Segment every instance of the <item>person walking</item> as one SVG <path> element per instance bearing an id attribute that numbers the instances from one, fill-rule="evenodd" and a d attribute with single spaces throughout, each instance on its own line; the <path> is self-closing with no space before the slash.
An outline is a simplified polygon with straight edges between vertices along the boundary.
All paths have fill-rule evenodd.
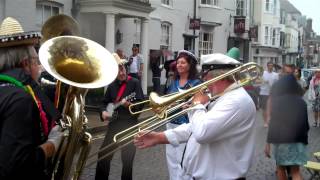
<path id="1" fill-rule="evenodd" d="M 312 105 L 312 109 L 314 117 L 314 122 L 313 126 L 315 127 L 319 126 L 320 127 L 320 91 L 320 70 L 317 70 L 312 78 L 310 82 L 309 88 L 309 92 L 308 97 L 309 101 L 311 101 Z"/>
<path id="2" fill-rule="evenodd" d="M 271 147 L 272 145 L 273 156 L 275 159 L 277 167 L 277 176 L 279 180 L 287 180 L 288 178 L 287 169 L 291 176 L 295 180 L 302 180 L 302 178 L 299 166 L 306 164 L 307 160 L 307 152 L 306 148 L 308 143 L 308 133 L 309 129 L 307 103 L 302 99 L 303 91 L 293 74 L 293 70 L 288 74 L 283 75 L 273 86 L 271 90 L 270 97 L 271 108 L 270 113 L 270 121 L 267 138 L 267 143 L 265 149 L 265 153 L 267 157 L 271 157 Z"/>
<path id="3" fill-rule="evenodd" d="M 264 127 L 268 127 L 269 118 L 268 115 L 268 99 L 270 94 L 270 90 L 274 82 L 276 82 L 278 79 L 279 78 L 277 73 L 273 72 L 273 64 L 272 62 L 268 62 L 267 65 L 267 71 L 264 71 L 263 73 L 262 80 L 262 84 L 260 87 L 260 99 L 259 97 L 260 104 L 260 108 L 262 109 L 263 113 Z"/>

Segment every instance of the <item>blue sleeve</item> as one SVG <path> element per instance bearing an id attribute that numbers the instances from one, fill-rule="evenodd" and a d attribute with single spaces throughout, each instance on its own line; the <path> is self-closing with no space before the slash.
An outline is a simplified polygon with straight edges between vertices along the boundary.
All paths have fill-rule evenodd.
<path id="1" fill-rule="evenodd" d="M 178 91 L 177 87 L 175 85 L 176 80 L 173 80 L 170 85 L 168 89 L 165 94 L 168 94 L 173 93 Z"/>

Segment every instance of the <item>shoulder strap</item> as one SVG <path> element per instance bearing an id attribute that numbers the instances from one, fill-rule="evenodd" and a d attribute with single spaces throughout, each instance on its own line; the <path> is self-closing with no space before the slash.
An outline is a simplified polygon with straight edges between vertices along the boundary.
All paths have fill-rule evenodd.
<path id="1" fill-rule="evenodd" d="M 27 88 L 23 85 L 23 83 L 14 78 L 13 77 L 1 74 L 0 75 L 0 81 L 3 81 L 11 83 L 23 89 L 27 92 L 28 92 Z"/>
<path id="2" fill-rule="evenodd" d="M 16 79 L 10 76 L 5 75 L 1 74 L 0 75 L 0 81 L 4 81 L 12 84 L 18 87 L 23 89 L 25 91 L 31 95 L 37 106 L 39 110 L 40 114 L 41 125 L 43 130 L 44 135 L 47 137 L 49 132 L 48 121 L 46 114 L 42 106 L 42 105 L 41 101 L 37 98 L 31 86 L 29 85 L 24 86 L 23 83 Z"/>

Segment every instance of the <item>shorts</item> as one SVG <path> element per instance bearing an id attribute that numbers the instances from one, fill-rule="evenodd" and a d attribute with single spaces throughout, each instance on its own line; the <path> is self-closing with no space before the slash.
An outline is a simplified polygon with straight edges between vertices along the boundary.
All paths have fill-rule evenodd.
<path id="1" fill-rule="evenodd" d="M 260 95 L 259 103 L 260 105 L 260 109 L 261 107 L 264 111 L 266 109 L 268 98 L 270 96 L 266 95 Z"/>

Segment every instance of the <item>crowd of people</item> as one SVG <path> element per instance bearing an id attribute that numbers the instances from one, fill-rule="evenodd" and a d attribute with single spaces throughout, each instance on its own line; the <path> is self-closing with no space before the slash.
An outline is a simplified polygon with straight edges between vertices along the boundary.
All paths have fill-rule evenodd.
<path id="1" fill-rule="evenodd" d="M 264 127 L 268 128 L 265 151 L 266 156 L 274 158 L 277 165 L 276 170 L 278 179 L 285 180 L 289 174 L 294 179 L 302 179 L 299 166 L 306 164 L 309 125 L 307 106 L 303 96 L 309 86 L 308 98 L 311 102 L 314 115 L 314 126 L 320 126 L 320 70 L 316 72 L 309 85 L 301 79 L 301 71 L 291 64 L 283 65 L 281 74 L 274 72 L 274 64 L 270 61 L 267 65 L 267 70 L 263 72 L 261 81 L 254 82 L 260 84 L 259 106 L 255 103 L 244 87 L 239 85 L 241 75 L 237 73 L 211 83 L 207 87 L 208 92 L 200 91 L 194 94 L 189 104 L 171 113 L 173 114 L 189 107 L 188 113 L 180 116 L 167 123 L 165 132 L 149 132 L 141 131 L 134 138 L 134 143 L 121 148 L 122 170 L 121 180 L 132 180 L 133 165 L 136 148 L 144 149 L 160 144 L 166 144 L 166 158 L 170 180 L 193 180 L 232 179 L 241 180 L 246 179 L 246 175 L 253 160 L 255 149 L 255 127 L 257 106 L 263 110 Z M 39 59 L 34 46 L 41 36 L 34 32 L 25 32 L 18 21 L 12 18 L 5 18 L 0 27 L 0 179 L 50 179 L 52 167 L 50 167 L 52 159 L 59 147 L 63 136 L 67 133 L 56 123 L 63 117 L 52 101 L 48 98 L 39 85 Z M 138 123 L 138 116 L 130 114 L 129 105 L 145 100 L 141 85 L 144 62 L 137 46 L 132 46 L 132 55 L 127 58 L 120 48 L 113 54 L 118 66 L 117 78 L 108 87 L 102 100 L 103 104 L 100 110 L 100 118 L 109 126 L 100 149 L 112 144 L 114 135 Z M 240 50 L 233 47 L 227 54 L 210 54 L 201 56 L 202 66 L 201 72 L 198 71 L 199 59 L 191 52 L 184 50 L 179 50 L 175 59 L 166 65 L 167 79 L 166 86 L 163 91 L 160 87 L 159 73 L 153 77 L 154 90 L 162 94 L 181 93 L 185 92 L 189 89 L 214 78 L 242 65 L 239 61 Z M 95 179 L 108 179 L 113 153 L 97 161 Z M 109 152 L 100 151 L 98 158 Z M 155 63 L 158 70 L 163 68 L 161 64 Z M 221 95 L 213 100 L 209 98 L 217 94 Z M 135 110 L 141 110 L 144 106 L 137 106 Z M 108 105 L 113 105 L 112 110 L 108 109 Z M 115 143 L 113 149 L 119 148 Z"/>

